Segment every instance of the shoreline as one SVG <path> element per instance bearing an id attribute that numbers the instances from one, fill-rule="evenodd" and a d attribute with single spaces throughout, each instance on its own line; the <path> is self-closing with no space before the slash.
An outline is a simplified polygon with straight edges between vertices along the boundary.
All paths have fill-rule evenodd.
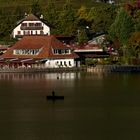
<path id="1" fill-rule="evenodd" d="M 66 72 L 73 72 L 86 71 L 87 69 L 86 68 L 76 67 L 74 68 L 8 68 L 0 69 L 0 73 L 37 73 L 42 72 L 53 73 L 57 72 L 61 73 Z"/>
<path id="2" fill-rule="evenodd" d="M 114 72 L 118 73 L 118 72 L 122 73 L 126 72 L 127 73 L 140 73 L 140 65 L 136 66 L 137 65 L 95 65 L 97 66 L 86 67 L 82 67 L 66 68 L 6 68 L 2 69 L 1 67 L 0 72 L 1 73 L 37 73 L 41 72 L 52 73 L 56 73 L 56 72 L 60 73 L 67 72 L 65 73 L 70 72 L 78 72 L 82 71 L 87 72 L 93 72 L 98 73 L 96 72 L 107 73 L 116 73 Z"/>
<path id="3" fill-rule="evenodd" d="M 89 72 L 96 72 L 111 73 L 119 73 L 117 72 L 122 73 L 136 73 L 140 72 L 140 65 L 135 66 L 137 65 L 97 65 L 94 67 L 88 67 L 87 70 Z"/>

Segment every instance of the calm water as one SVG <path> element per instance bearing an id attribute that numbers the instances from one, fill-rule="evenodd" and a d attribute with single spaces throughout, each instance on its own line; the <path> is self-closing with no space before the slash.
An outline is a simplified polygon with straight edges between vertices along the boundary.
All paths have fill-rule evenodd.
<path id="1" fill-rule="evenodd" d="M 107 74 L 75 73 L 65 73 L 61 74 L 51 73 L 46 74 L 0 74 L 0 140 L 139 140 L 140 138 L 140 74 Z M 56 101 L 54 102 L 46 100 L 46 96 L 51 94 L 54 89 L 57 95 L 64 95 L 65 99 L 61 101 Z M 56 79 L 58 75 L 60 79 Z"/>

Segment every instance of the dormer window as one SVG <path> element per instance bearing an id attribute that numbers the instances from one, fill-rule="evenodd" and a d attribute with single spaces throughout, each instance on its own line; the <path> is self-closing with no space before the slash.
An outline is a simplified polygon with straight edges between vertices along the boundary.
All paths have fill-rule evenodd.
<path id="1" fill-rule="evenodd" d="M 53 49 L 53 53 L 58 55 L 61 54 L 70 54 L 71 52 L 71 50 L 69 49 Z"/>
<path id="2" fill-rule="evenodd" d="M 16 55 L 38 55 L 41 50 L 42 49 L 15 49 L 14 51 L 13 49 L 13 54 Z"/>

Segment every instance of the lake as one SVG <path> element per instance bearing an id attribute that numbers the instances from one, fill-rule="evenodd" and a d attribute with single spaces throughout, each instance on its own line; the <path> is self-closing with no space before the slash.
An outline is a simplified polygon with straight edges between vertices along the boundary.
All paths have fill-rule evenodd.
<path id="1" fill-rule="evenodd" d="M 38 73 L 34 74 L 28 73 L 1 73 L 0 76 L 0 140 L 139 140 L 140 138 L 140 74 L 134 74 L 126 73 L 128 74 L 111 73 L 107 74 L 97 73 L 90 73 L 82 72 L 80 73 Z M 56 95 L 63 95 L 66 99 L 54 101 L 46 100 L 46 96 L 51 94 L 54 89 Z"/>

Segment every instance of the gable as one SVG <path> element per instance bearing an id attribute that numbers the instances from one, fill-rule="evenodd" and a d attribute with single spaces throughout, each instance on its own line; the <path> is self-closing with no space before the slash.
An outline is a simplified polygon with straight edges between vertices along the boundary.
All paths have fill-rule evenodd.
<path id="1" fill-rule="evenodd" d="M 29 22 L 30 20 L 31 23 L 36 22 L 42 23 L 46 26 L 48 27 L 50 26 L 43 21 L 34 15 L 32 14 L 31 14 L 27 16 L 21 20 L 17 22 L 17 24 L 15 28 L 16 28 L 22 24 L 22 23 Z"/>

